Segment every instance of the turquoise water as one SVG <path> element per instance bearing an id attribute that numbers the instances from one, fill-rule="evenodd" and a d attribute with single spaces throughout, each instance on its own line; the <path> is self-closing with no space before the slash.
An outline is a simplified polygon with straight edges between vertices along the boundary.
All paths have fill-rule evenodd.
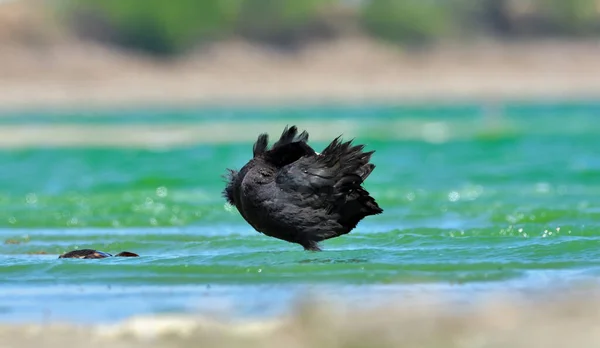
<path id="1" fill-rule="evenodd" d="M 0 127 L 54 127 L 67 124 L 84 127 L 144 125 L 178 127 L 220 126 L 225 135 L 229 125 L 242 124 L 246 137 L 222 136 L 226 140 L 165 147 L 57 147 L 24 145 L 0 148 L 0 321 L 61 319 L 83 321 L 111 321 L 137 314 L 207 310 L 228 310 L 240 315 L 263 315 L 283 311 L 307 290 L 367 304 L 397 293 L 412 294 L 441 290 L 467 300 L 475 295 L 500 290 L 533 294 L 581 280 L 594 280 L 600 272 L 600 122 L 600 104 L 510 104 L 492 110 L 476 105 L 425 107 L 348 107 L 144 110 L 99 111 L 74 113 L 43 112 L 11 113 L 0 117 Z M 376 150 L 373 160 L 377 167 L 365 185 L 385 211 L 382 215 L 366 218 L 352 234 L 322 243 L 324 253 L 305 253 L 301 247 L 257 234 L 221 196 L 225 167 L 239 168 L 250 158 L 252 142 L 265 122 L 279 131 L 288 123 L 318 133 L 313 144 L 318 150 L 341 131 Z M 141 254 L 140 258 L 117 258 L 98 260 L 58 260 L 58 254 L 77 248 L 93 248 L 112 253 L 128 250 Z M 318 126 L 334 120 L 340 128 Z"/>

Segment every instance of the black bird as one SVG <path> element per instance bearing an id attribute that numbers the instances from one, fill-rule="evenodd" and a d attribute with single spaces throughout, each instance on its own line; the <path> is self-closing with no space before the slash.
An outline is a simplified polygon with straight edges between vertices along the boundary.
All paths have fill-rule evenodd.
<path id="1" fill-rule="evenodd" d="M 60 255 L 59 258 L 68 258 L 89 259 L 97 259 L 109 257 L 113 257 L 111 254 L 104 252 L 91 249 L 77 249 L 79 250 L 74 250 Z M 136 257 L 140 256 L 132 252 L 124 251 L 114 256 L 117 257 Z"/>
<path id="2" fill-rule="evenodd" d="M 253 148 L 253 158 L 238 171 L 230 169 L 225 177 L 227 181 L 223 194 L 227 202 L 235 206 L 246 221 L 257 231 L 275 238 L 302 245 L 305 250 L 320 251 L 318 242 L 349 233 L 366 216 L 379 214 L 383 212 L 374 199 L 361 185 L 376 166 L 369 162 L 374 151 L 363 152 L 364 145 L 352 145 L 352 141 L 341 142 L 339 135 L 320 154 L 314 151 L 307 143 L 309 135 L 305 130 L 299 134 L 296 126 L 285 128 L 279 140 L 268 150 L 268 134 L 260 134 Z"/>

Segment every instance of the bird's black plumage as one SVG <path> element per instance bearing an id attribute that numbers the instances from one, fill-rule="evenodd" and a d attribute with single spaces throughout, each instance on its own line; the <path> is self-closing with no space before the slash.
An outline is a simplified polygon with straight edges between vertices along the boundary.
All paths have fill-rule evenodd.
<path id="1" fill-rule="evenodd" d="M 113 255 L 105 252 L 99 251 L 92 249 L 79 249 L 77 250 L 70 251 L 60 255 L 59 258 L 67 258 L 90 259 L 98 259 L 110 257 L 113 257 Z M 114 256 L 117 257 L 140 257 L 136 254 L 128 251 L 124 251 Z"/>
<path id="2" fill-rule="evenodd" d="M 349 233 L 366 216 L 379 214 L 383 212 L 374 199 L 361 185 L 376 166 L 369 162 L 374 151 L 364 152 L 364 145 L 353 145 L 352 141 L 342 142 L 338 136 L 319 155 L 307 143 L 309 135 L 305 130 L 299 134 L 296 126 L 286 127 L 278 141 L 269 150 L 267 134 L 260 134 L 253 148 L 253 158 L 238 171 L 228 169 L 227 182 L 223 194 L 227 202 L 235 206 L 243 217 L 255 230 L 269 236 L 302 245 L 305 250 L 320 250 L 318 242 Z"/>

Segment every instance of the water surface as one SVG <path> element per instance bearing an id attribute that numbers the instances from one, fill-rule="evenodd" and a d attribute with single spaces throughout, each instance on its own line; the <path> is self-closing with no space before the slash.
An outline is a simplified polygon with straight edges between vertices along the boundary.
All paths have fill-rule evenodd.
<path id="1" fill-rule="evenodd" d="M 363 303 L 384 299 L 391 293 L 412 294 L 442 290 L 467 300 L 478 294 L 507 289 L 534 296 L 540 290 L 554 290 L 578 280 L 594 279 L 600 271 L 600 124 L 596 121 L 600 106 L 593 103 L 569 104 L 508 105 L 493 112 L 478 105 L 447 107 L 339 107 L 244 109 L 135 110 L 85 113 L 78 115 L 35 112 L 3 116 L 0 123 L 12 127 L 52 127 L 68 124 L 83 127 L 149 125 L 187 128 L 221 125 L 243 125 L 244 137 L 223 135 L 223 141 L 156 148 L 139 146 L 121 147 L 76 146 L 72 147 L 16 146 L 0 148 L 0 320 L 45 320 L 49 318 L 83 321 L 110 321 L 136 314 L 227 309 L 241 315 L 262 315 L 282 311 L 308 290 Z M 266 237 L 254 231 L 221 197 L 225 167 L 240 168 L 251 155 L 251 141 L 266 122 L 277 129 L 296 122 L 301 128 L 335 122 L 341 129 L 318 127 L 313 145 L 320 150 L 341 131 L 376 150 L 373 160 L 377 167 L 365 185 L 385 211 L 360 223 L 352 234 L 322 243 L 324 253 L 305 253 L 301 247 Z M 129 249 L 142 257 L 95 260 L 57 260 L 58 254 L 77 248 L 93 248 L 113 253 Z"/>

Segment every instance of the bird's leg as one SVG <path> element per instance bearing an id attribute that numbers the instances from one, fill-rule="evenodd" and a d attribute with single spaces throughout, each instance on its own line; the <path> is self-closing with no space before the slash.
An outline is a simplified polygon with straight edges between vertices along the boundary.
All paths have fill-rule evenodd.
<path id="1" fill-rule="evenodd" d="M 306 252 L 307 251 L 322 251 L 317 242 L 313 241 L 307 241 L 302 244 Z"/>

